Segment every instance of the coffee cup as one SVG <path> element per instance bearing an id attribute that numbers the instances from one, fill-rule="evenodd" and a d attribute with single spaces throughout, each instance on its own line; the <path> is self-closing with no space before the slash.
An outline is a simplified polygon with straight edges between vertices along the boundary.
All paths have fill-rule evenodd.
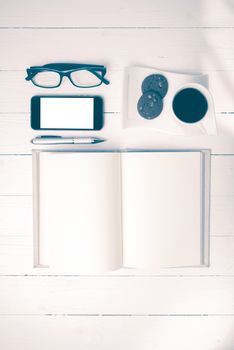
<path id="1" fill-rule="evenodd" d="M 209 106 L 209 98 L 210 96 L 208 90 L 203 86 L 199 84 L 188 84 L 179 90 L 175 95 L 172 102 L 172 109 L 175 117 L 181 122 L 187 124 L 195 124 L 199 122 L 206 116 Z"/>

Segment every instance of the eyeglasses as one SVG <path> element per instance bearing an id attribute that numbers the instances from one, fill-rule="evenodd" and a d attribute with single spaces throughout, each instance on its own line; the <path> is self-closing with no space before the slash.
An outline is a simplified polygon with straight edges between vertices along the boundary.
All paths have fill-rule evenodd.
<path id="1" fill-rule="evenodd" d="M 27 69 L 27 76 L 24 80 L 31 81 L 36 86 L 44 88 L 56 88 L 60 86 L 64 77 L 68 78 L 74 86 L 81 88 L 89 88 L 98 86 L 103 83 L 107 85 L 110 83 L 105 77 L 106 71 L 106 67 L 102 65 L 79 64 L 59 63 L 52 63 L 41 66 L 33 66 Z"/>

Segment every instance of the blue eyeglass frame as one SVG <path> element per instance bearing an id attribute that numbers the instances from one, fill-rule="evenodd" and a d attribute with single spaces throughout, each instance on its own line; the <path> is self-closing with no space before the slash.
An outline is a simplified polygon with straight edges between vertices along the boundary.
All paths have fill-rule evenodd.
<path id="1" fill-rule="evenodd" d="M 53 63 L 40 66 L 32 66 L 26 70 L 28 75 L 24 80 L 31 81 L 36 86 L 44 88 L 56 88 L 60 86 L 64 77 L 67 77 L 70 81 L 75 87 L 83 88 L 87 88 L 96 87 L 103 83 L 107 85 L 110 83 L 105 77 L 106 71 L 106 67 L 102 65 L 81 64 L 71 63 Z M 95 85 L 89 86 L 83 86 L 77 85 L 73 82 L 71 77 L 71 73 L 80 70 L 85 70 L 90 72 L 100 79 L 100 83 Z M 37 74 L 45 71 L 54 72 L 59 74 L 60 80 L 58 84 L 54 86 L 48 86 L 38 85 L 33 79 Z"/>

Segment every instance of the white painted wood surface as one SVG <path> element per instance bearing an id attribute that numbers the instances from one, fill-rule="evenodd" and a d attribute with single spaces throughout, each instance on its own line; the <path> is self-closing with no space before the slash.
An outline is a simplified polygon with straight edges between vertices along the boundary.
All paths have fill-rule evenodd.
<path id="1" fill-rule="evenodd" d="M 2 276 L 1 281 L 0 299 L 5 302 L 1 304 L 0 311 L 2 315 L 15 315 L 19 314 L 34 315 L 43 315 L 47 314 L 62 315 L 66 314 L 71 315 L 91 315 L 95 314 L 100 315 L 159 315 L 163 314 L 180 315 L 190 314 L 197 315 L 215 315 L 220 314 L 232 315 L 234 311 L 234 277 L 183 277 L 166 276 L 162 277 L 119 277 L 113 276 L 104 277 L 79 277 L 29 276 L 15 278 Z M 6 300 L 11 300 L 10 306 Z M 18 294 L 16 299 L 16 289 Z"/>
<path id="2" fill-rule="evenodd" d="M 45 317 L 39 316 L 25 316 L 21 318 L 17 316 L 6 316 L 0 317 L 1 331 L 1 341 L 2 347 L 6 350 L 17 349 L 32 350 L 51 349 L 62 350 L 67 349 L 71 350 L 84 349 L 94 350 L 98 349 L 107 350 L 111 349 L 115 350 L 124 349 L 158 349 L 163 350 L 174 349 L 185 349 L 192 348 L 201 350 L 216 349 L 232 350 L 234 341 L 233 328 L 233 316 L 172 316 L 168 315 L 162 316 L 107 316 L 70 316 L 68 315 L 56 316 L 49 315 Z M 14 330 L 14 335 L 9 336 L 9 330 Z"/>
<path id="3" fill-rule="evenodd" d="M 166 0 L 162 1 L 148 0 L 143 1 L 127 0 L 112 1 L 104 0 L 85 2 L 73 0 L 63 1 L 50 0 L 39 2 L 35 2 L 28 0 L 22 0 L 18 2 L 12 0 L 2 3 L 0 21 L 2 27 L 63 27 L 72 27 L 76 28 L 83 27 L 92 27 L 96 28 L 105 27 L 163 27 L 214 27 L 233 27 L 233 15 L 232 17 L 233 4 L 233 0 L 202 0 L 190 1 L 184 0 L 176 1 Z"/>
<path id="4" fill-rule="evenodd" d="M 0 252 L 0 348 L 4 350 L 58 349 L 128 349 L 167 350 L 171 349 L 234 350 L 233 330 L 234 326 L 234 214 L 234 65 L 234 0 L 183 0 L 109 1 L 105 0 L 86 2 L 72 0 L 62 1 L 51 0 L 38 2 L 23 0 L 19 2 L 10 0 L 1 3 L 0 20 Z M 111 84 L 92 91 L 105 97 L 106 124 L 101 134 L 110 140 L 105 147 L 118 147 L 123 145 L 165 148 L 203 147 L 212 149 L 210 268 L 176 269 L 152 271 L 143 271 L 122 269 L 108 275 L 90 276 L 75 276 L 66 272 L 32 268 L 32 196 L 31 149 L 30 139 L 37 133 L 30 129 L 29 103 L 32 95 L 52 93 L 32 86 L 24 80 L 26 66 L 66 60 L 77 62 L 106 63 Z M 214 99 L 219 132 L 217 136 L 187 138 L 169 137 L 148 129 L 143 135 L 135 130 L 121 130 L 121 121 L 124 116 L 123 106 L 125 66 L 137 64 L 184 72 L 200 72 L 209 74 L 209 85 Z M 65 83 L 60 90 L 51 91 L 57 94 L 85 93 Z M 124 136 L 121 144 L 119 141 L 120 135 Z"/>

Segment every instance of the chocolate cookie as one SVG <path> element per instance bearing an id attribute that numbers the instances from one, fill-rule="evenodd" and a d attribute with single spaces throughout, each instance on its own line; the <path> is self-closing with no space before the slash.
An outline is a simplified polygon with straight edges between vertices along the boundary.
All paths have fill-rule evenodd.
<path id="1" fill-rule="evenodd" d="M 147 76 L 142 83 L 142 90 L 143 94 L 148 91 L 152 91 L 151 90 L 155 91 L 160 94 L 160 95 L 163 99 L 167 93 L 168 89 L 168 82 L 166 78 L 162 75 L 158 74 L 154 74 Z"/>
<path id="2" fill-rule="evenodd" d="M 138 112 L 143 118 L 148 119 L 153 119 L 160 115 L 162 111 L 163 107 L 163 102 L 161 96 L 156 92 L 151 90 L 144 93 L 140 98 L 137 105 Z"/>

